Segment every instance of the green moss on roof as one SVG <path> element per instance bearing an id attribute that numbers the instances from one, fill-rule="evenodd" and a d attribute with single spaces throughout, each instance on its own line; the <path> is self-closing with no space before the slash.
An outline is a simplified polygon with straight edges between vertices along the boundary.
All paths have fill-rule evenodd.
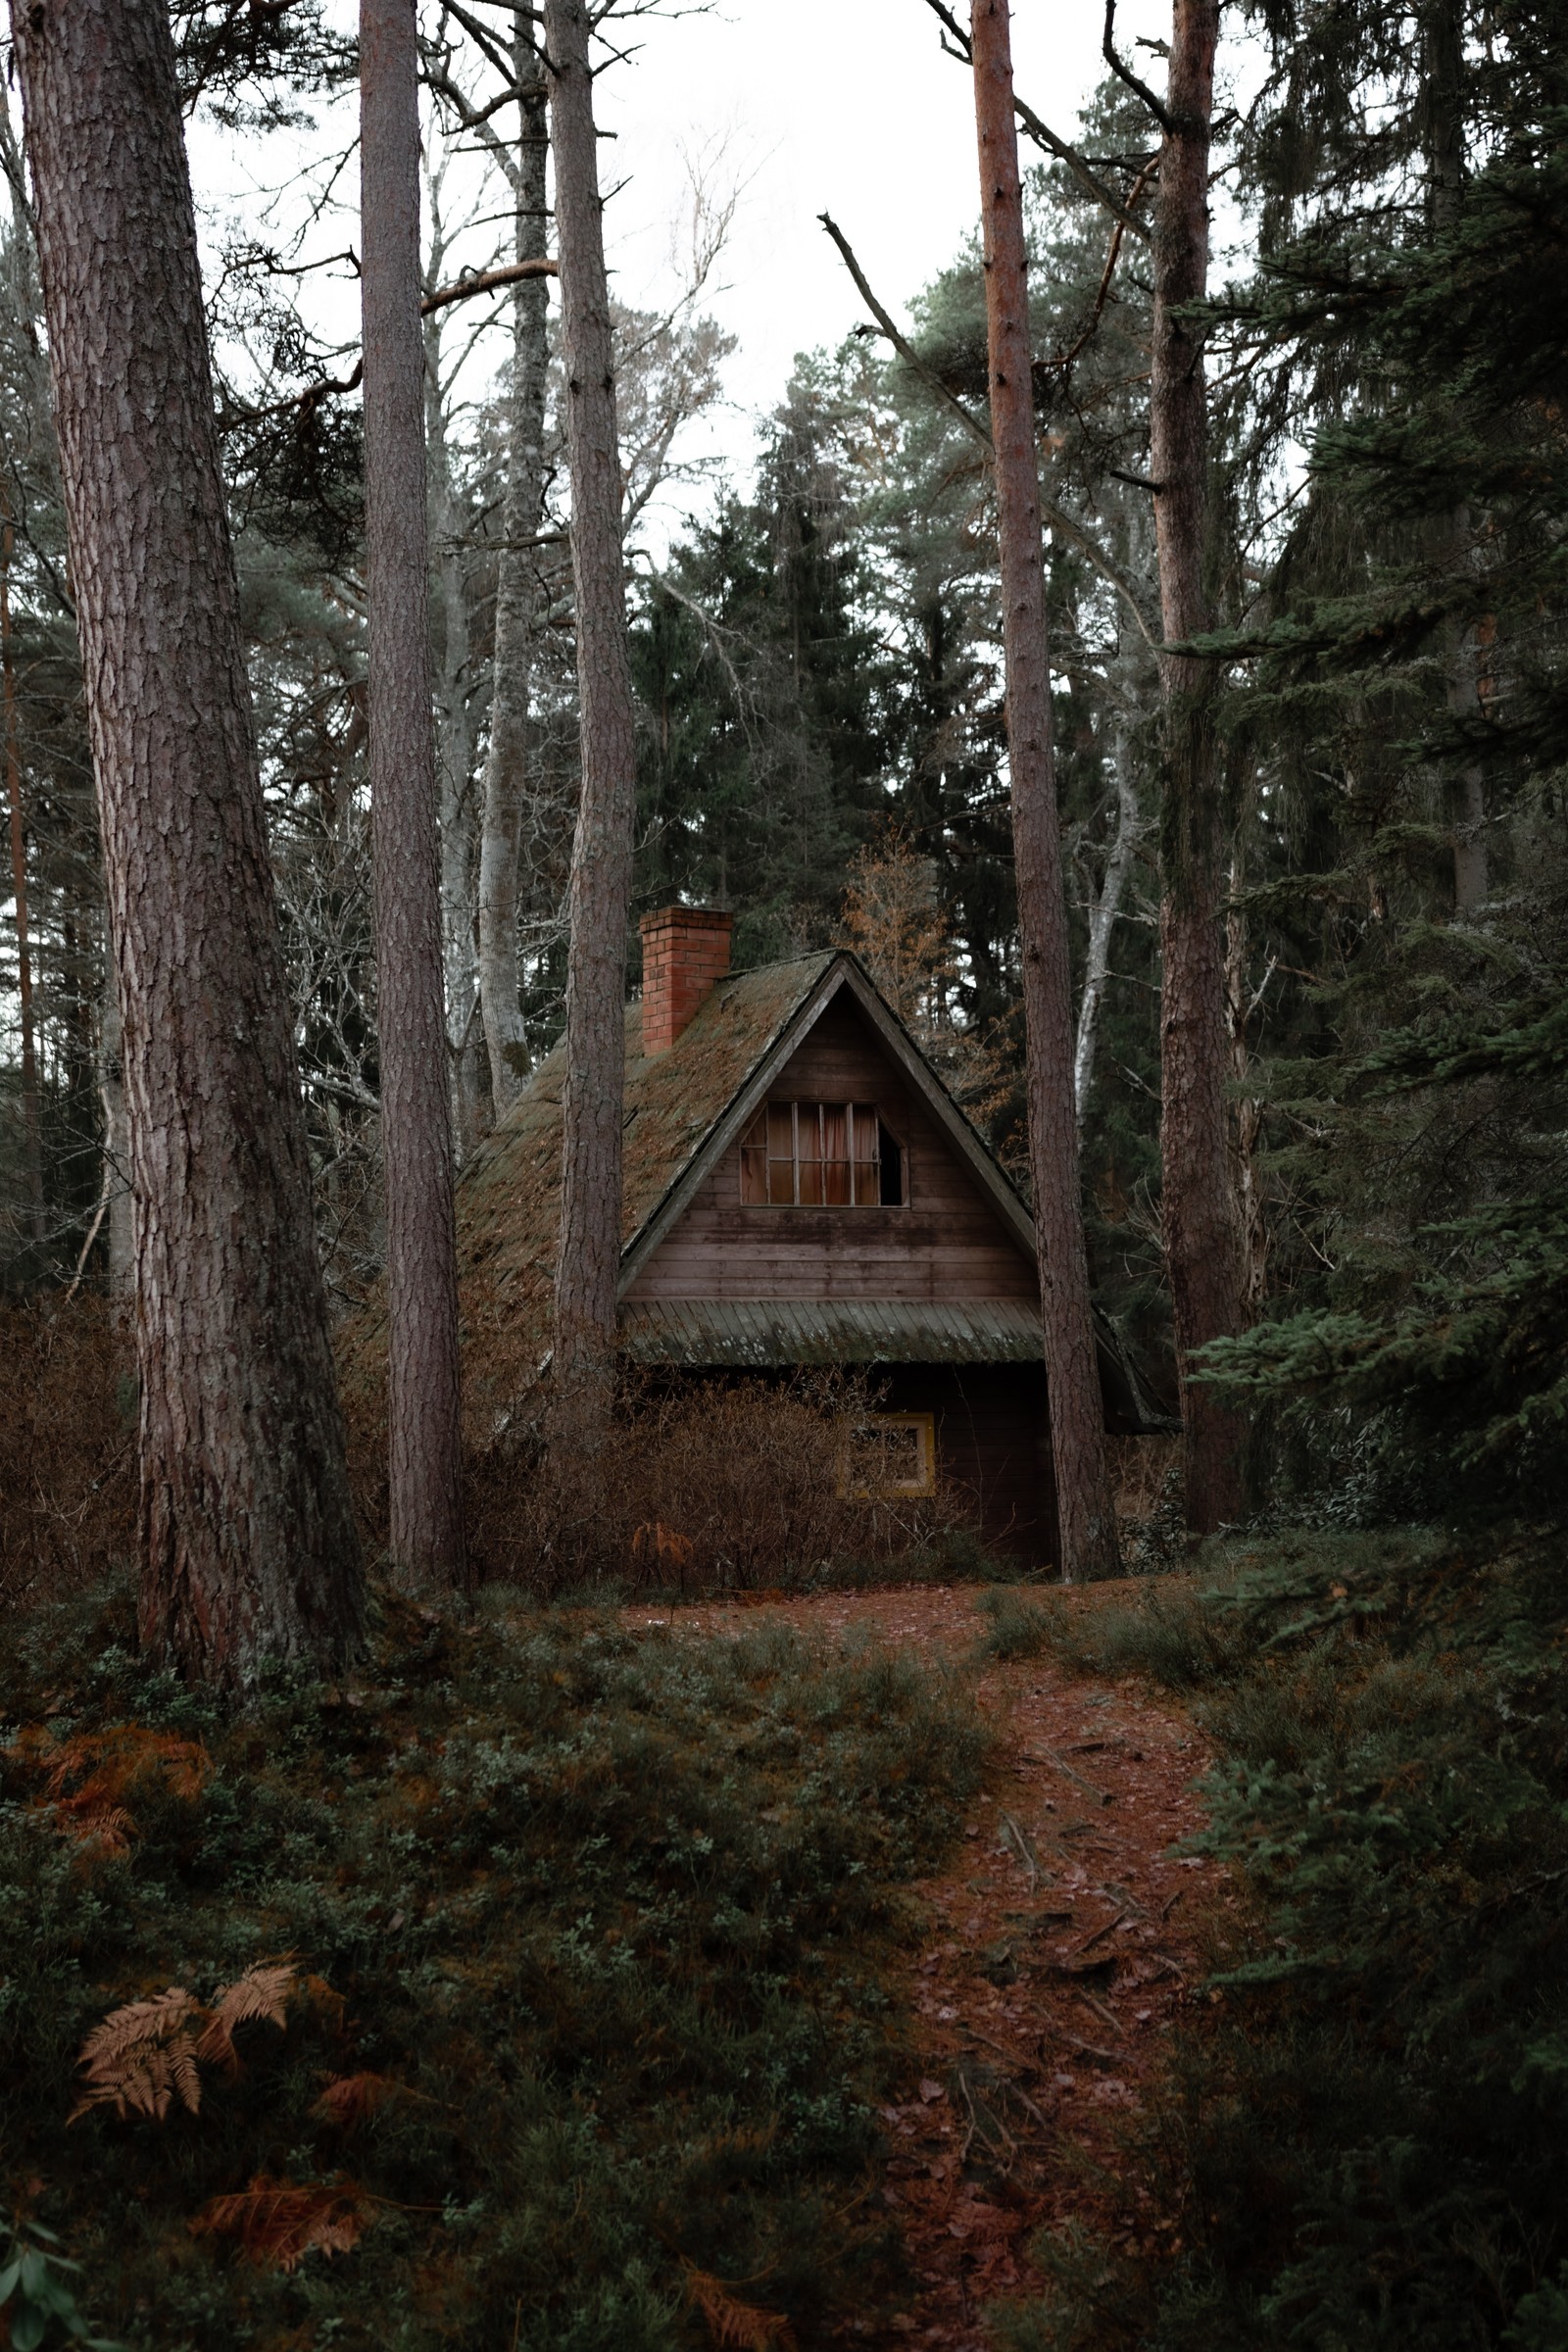
<path id="1" fill-rule="evenodd" d="M 470 1441 L 482 1445 L 532 1387 L 549 1346 L 550 1312 L 559 1222 L 564 1050 L 558 1047 L 538 1067 L 521 1097 L 481 1145 L 462 1174 L 457 1193 L 457 1245 L 464 1355 L 465 1414 Z M 825 974 L 835 956 L 826 951 L 723 979 L 667 1054 L 644 1056 L 640 1004 L 626 1009 L 623 1248 L 642 1230 L 751 1075 Z M 346 1398 L 362 1409 L 379 1390 L 385 1363 L 385 1303 L 380 1286 L 344 1340 L 341 1360 Z"/>

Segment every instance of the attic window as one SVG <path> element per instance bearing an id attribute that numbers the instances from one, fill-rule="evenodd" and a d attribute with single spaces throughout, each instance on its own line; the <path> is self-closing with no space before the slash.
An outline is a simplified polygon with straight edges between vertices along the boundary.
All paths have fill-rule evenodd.
<path id="1" fill-rule="evenodd" d="M 905 1198 L 903 1150 L 872 1103 L 788 1102 L 766 1103 L 743 1135 L 741 1150 L 741 1201 L 746 1206 L 901 1206 Z"/>

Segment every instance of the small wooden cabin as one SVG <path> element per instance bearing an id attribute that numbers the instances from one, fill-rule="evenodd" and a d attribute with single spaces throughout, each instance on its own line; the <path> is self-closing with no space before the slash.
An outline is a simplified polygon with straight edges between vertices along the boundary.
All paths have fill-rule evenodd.
<path id="1" fill-rule="evenodd" d="M 853 955 L 813 954 L 744 973 L 729 972 L 729 916 L 672 906 L 643 918 L 644 987 L 626 1026 L 625 1197 L 620 1287 L 624 1350 L 634 1362 L 706 1377 L 828 1365 L 865 1366 L 885 1394 L 876 1434 L 894 1491 L 928 1492 L 939 1475 L 969 1492 L 986 1541 L 1044 1564 L 1055 1554 L 1055 1513 L 1033 1228 L 1020 1197 Z M 459 1249 L 469 1400 L 499 1431 L 537 1377 L 547 1352 L 560 1172 L 562 1054 L 556 1052 L 466 1168 L 459 1194 Z M 1135 1433 L 1152 1424 L 1108 1326 L 1101 1327 L 1101 1365 L 1108 1429 Z"/>

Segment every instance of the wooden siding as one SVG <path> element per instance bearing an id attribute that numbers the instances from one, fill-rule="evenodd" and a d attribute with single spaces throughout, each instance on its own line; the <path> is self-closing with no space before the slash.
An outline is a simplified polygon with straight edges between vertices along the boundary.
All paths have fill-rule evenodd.
<path id="1" fill-rule="evenodd" d="M 770 1100 L 874 1101 L 907 1154 L 907 1204 L 898 1208 L 789 1208 L 741 1205 L 738 1144 L 727 1152 L 627 1293 L 629 1298 L 867 1298 L 959 1301 L 977 1298 L 1035 1298 L 1036 1273 L 880 1048 L 853 1004 L 843 995 L 829 1006 L 770 1090 Z"/>

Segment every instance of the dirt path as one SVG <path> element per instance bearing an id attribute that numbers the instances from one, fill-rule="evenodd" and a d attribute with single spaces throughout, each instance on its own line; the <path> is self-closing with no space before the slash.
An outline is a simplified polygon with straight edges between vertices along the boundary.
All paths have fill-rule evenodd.
<path id="1" fill-rule="evenodd" d="M 1025 2246 L 1040 2227 L 1076 2218 L 1131 2247 L 1150 2227 L 1137 2193 L 1118 2177 L 1117 2133 L 1139 2102 L 1177 2006 L 1191 1995 L 1203 1915 L 1233 1900 L 1215 1865 L 1167 1851 L 1202 1819 L 1191 1785 L 1208 1761 L 1201 1740 L 1181 1712 L 1129 1687 L 1073 1679 L 1046 1659 L 975 1666 L 977 1699 L 998 1733 L 995 1761 L 952 1867 L 918 1887 L 929 1921 L 924 1948 L 909 1955 L 906 1995 L 913 2024 L 911 2062 L 897 2103 L 883 2110 L 893 2148 L 881 2195 L 903 2220 L 917 2290 L 888 2328 L 848 2322 L 844 2340 L 873 2347 L 921 2343 L 950 2352 L 983 2352 L 982 2308 L 1033 2283 Z M 891 1647 L 970 1664 L 986 1625 L 972 1589 L 916 1587 L 865 1594 L 836 1593 L 752 1605 L 628 1611 L 629 1620 L 733 1632 L 764 1612 L 830 1639 L 869 1631 Z M 1124 1595 L 1127 1587 L 1102 1586 L 1069 1597 L 1070 1605 L 1094 1609 Z"/>

